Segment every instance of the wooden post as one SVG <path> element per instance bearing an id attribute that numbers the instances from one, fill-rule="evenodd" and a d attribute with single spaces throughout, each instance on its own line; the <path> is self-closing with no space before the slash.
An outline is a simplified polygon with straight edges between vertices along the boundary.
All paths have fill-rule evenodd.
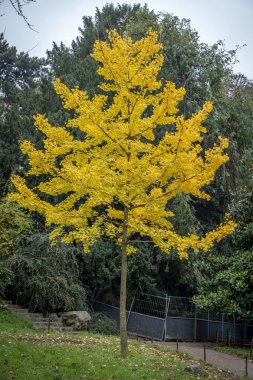
<path id="1" fill-rule="evenodd" d="M 236 329 L 235 316 L 234 317 L 234 342 L 236 339 Z"/>
<path id="2" fill-rule="evenodd" d="M 197 339 L 197 308 L 195 304 L 194 322 L 194 340 L 196 343 Z"/>
<path id="3" fill-rule="evenodd" d="M 248 356 L 246 356 L 245 359 L 245 374 L 247 377 L 248 373 Z"/>
<path id="4" fill-rule="evenodd" d="M 49 334 L 50 330 L 50 324 L 51 324 L 49 312 L 47 312 L 48 323 L 47 327 L 47 331 Z"/>
<path id="5" fill-rule="evenodd" d="M 208 323 L 207 330 L 208 328 L 207 338 L 209 342 L 210 339 L 210 313 L 208 310 Z"/>
<path id="6" fill-rule="evenodd" d="M 222 335 L 221 333 L 222 337 L 221 335 L 221 341 L 224 342 L 224 314 L 222 314 Z"/>
<path id="7" fill-rule="evenodd" d="M 246 335 L 247 325 L 247 321 L 245 321 L 244 326 L 244 342 L 246 339 L 246 337 L 247 333 Z"/>
<path id="8" fill-rule="evenodd" d="M 179 344 L 178 337 L 177 335 L 177 353 L 179 349 Z"/>
<path id="9" fill-rule="evenodd" d="M 205 344 L 203 345 L 204 351 L 204 362 L 206 362 L 206 348 Z"/>

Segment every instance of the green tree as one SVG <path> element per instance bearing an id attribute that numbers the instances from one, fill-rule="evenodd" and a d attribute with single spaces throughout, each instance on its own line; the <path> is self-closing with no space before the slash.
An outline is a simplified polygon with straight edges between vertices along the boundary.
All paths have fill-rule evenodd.
<path id="1" fill-rule="evenodd" d="M 40 79 L 42 75 L 42 66 L 43 60 L 35 58 L 30 58 L 28 54 L 22 53 L 18 54 L 15 47 L 10 47 L 2 34 L 0 34 L 0 129 L 0 177 L 1 187 L 0 189 L 1 195 L 6 193 L 8 189 L 8 181 L 12 172 L 17 170 L 21 172 L 23 167 L 25 167 L 25 162 L 23 158 L 20 154 L 19 143 L 24 139 L 34 135 L 33 131 L 31 127 L 33 123 L 32 115 L 40 110 L 38 107 L 39 101 L 37 91 Z"/>
<path id="2" fill-rule="evenodd" d="M 227 52 L 223 44 L 219 42 L 211 46 L 201 43 L 197 32 L 191 28 L 190 21 L 167 14 L 156 14 L 145 6 L 124 4 L 115 6 L 109 3 L 101 9 L 96 9 L 94 18 L 85 16 L 77 38 L 73 41 L 70 47 L 66 47 L 63 43 L 54 45 L 52 50 L 48 52 L 47 67 L 35 64 L 42 61 L 17 54 L 15 48 L 9 47 L 6 41 L 7 49 L 2 47 L 1 63 L 1 77 L 6 79 L 1 83 L 3 95 L 0 100 L 0 171 L 2 179 L 2 194 L 6 193 L 9 184 L 8 180 L 12 172 L 23 173 L 27 168 L 27 162 L 19 152 L 19 141 L 26 139 L 32 140 L 37 146 L 42 148 L 40 133 L 32 128 L 32 114 L 41 113 L 46 114 L 52 124 L 64 124 L 74 113 L 63 108 L 51 85 L 51 81 L 57 76 L 70 87 L 79 86 L 87 91 L 90 96 L 102 93 L 97 86 L 101 80 L 97 73 L 98 63 L 90 57 L 95 39 L 106 40 L 107 29 L 116 28 L 121 35 L 127 32 L 136 41 L 144 35 L 150 26 L 159 33 L 159 39 L 163 43 L 165 60 L 160 76 L 186 88 L 187 92 L 179 107 L 181 111 L 186 117 L 197 111 L 206 99 L 211 99 L 216 107 L 206 122 L 208 128 L 207 137 L 204 143 L 206 147 L 210 147 L 220 133 L 228 136 L 230 141 L 229 149 L 230 161 L 217 174 L 216 181 L 208 186 L 208 191 L 213 197 L 209 203 L 190 196 L 179 202 L 174 220 L 177 231 L 183 234 L 187 218 L 189 229 L 195 233 L 201 233 L 207 228 L 221 221 L 235 191 L 234 181 L 241 170 L 240 158 L 252 131 L 248 128 L 248 137 L 244 132 L 250 110 L 249 102 L 243 94 L 243 87 L 251 88 L 247 80 L 231 76 L 233 63 L 235 58 L 235 51 Z M 149 256 L 141 255 L 147 266 L 148 272 L 161 291 L 188 295 L 194 292 L 190 266 L 173 255 L 169 257 L 157 249 Z M 104 270 L 109 274 L 113 292 L 119 285 L 119 277 L 112 266 L 106 264 Z M 108 252 L 107 242 L 103 239 L 99 245 L 99 250 Z M 144 279 L 140 289 L 155 289 L 149 287 L 149 281 Z M 163 136 L 163 128 L 155 132 L 158 142 Z M 86 267 L 90 266 L 89 257 L 85 257 Z M 178 275 L 171 281 L 172 270 Z M 245 112 L 240 112 L 240 98 Z M 221 245 L 220 250 L 225 254 L 225 245 Z M 197 259 L 190 256 L 189 264 Z M 75 131 L 76 136 L 83 137 L 79 132 Z M 104 283 L 107 293 L 109 283 Z M 245 181 L 247 176 L 240 174 Z M 102 290 L 100 281 L 97 287 Z M 236 91 L 237 97 L 231 97 Z M 135 284 L 131 280 L 128 285 Z M 197 218 L 201 223 L 196 223 Z M 142 247 L 137 248 L 142 252 Z M 132 260 L 138 260 L 137 256 Z"/>
<path id="3" fill-rule="evenodd" d="M 29 141 L 23 141 L 21 150 L 29 156 L 30 168 L 26 175 L 31 176 L 46 175 L 46 179 L 41 178 L 39 185 L 30 187 L 21 176 L 13 176 L 12 181 L 18 191 L 9 195 L 9 199 L 17 201 L 24 207 L 45 215 L 47 225 L 54 227 L 51 236 L 52 241 L 58 237 L 68 244 L 79 240 L 86 251 L 102 235 L 117 239 L 121 249 L 120 327 L 121 343 L 121 353 L 124 358 L 127 354 L 126 309 L 127 255 L 135 251 L 134 244 L 139 241 L 138 236 L 151 239 L 162 251 L 168 252 L 172 249 L 176 250 L 181 258 L 188 258 L 187 250 L 192 250 L 196 253 L 200 250 L 208 251 L 213 244 L 231 233 L 235 224 L 229 219 L 202 237 L 192 234 L 182 236 L 176 232 L 171 221 L 174 214 L 168 207 L 168 202 L 179 194 L 189 194 L 208 200 L 209 196 L 202 187 L 212 181 L 216 171 L 228 158 L 224 151 L 227 146 L 227 140 L 220 137 L 217 144 L 205 151 L 201 145 L 206 130 L 202 123 L 212 109 L 212 105 L 207 102 L 199 112 L 188 119 L 176 115 L 178 111 L 177 105 L 183 97 L 185 92 L 183 88 L 176 89 L 173 83 L 159 81 L 157 75 L 163 63 L 163 57 L 160 51 L 162 47 L 157 41 L 158 35 L 150 30 L 146 37 L 136 42 L 128 37 L 121 37 L 115 30 L 109 34 L 109 43 L 96 41 L 92 56 L 102 65 L 97 72 L 106 79 L 99 86 L 104 93 L 114 94 L 111 103 L 106 95 L 96 95 L 90 100 L 86 92 L 81 91 L 77 88 L 70 90 L 57 79 L 54 84 L 56 91 L 61 97 L 67 109 L 74 109 L 78 116 L 69 120 L 67 127 L 79 129 L 83 134 L 83 140 L 77 139 L 63 127 L 54 127 L 41 115 L 36 115 L 36 127 L 47 137 L 43 140 L 44 150 L 38 149 Z M 154 133 L 157 127 L 172 125 L 157 145 Z M 59 198 L 52 202 L 50 196 Z M 48 194 L 49 198 L 45 199 L 42 194 Z"/>
<path id="4" fill-rule="evenodd" d="M 25 214 L 17 204 L 5 201 L 1 201 L 0 204 L 0 260 L 14 253 L 17 248 L 17 243 L 16 239 L 24 237 L 28 235 L 32 232 L 33 228 L 33 223 L 29 215 Z"/>
<path id="5" fill-rule="evenodd" d="M 6 267 L 5 263 L 4 263 L 0 261 L 0 309 L 3 304 L 4 306 L 3 298 L 5 295 L 5 291 L 7 287 L 7 286 L 11 284 L 13 280 L 13 273 L 10 269 Z"/>
<path id="6" fill-rule="evenodd" d="M 204 143 L 206 147 L 212 146 L 219 134 L 231 136 L 222 115 L 228 115 L 227 97 L 228 93 L 224 86 L 232 72 L 232 67 L 235 60 L 235 51 L 226 51 L 223 42 L 218 42 L 211 46 L 201 43 L 198 33 L 192 29 L 189 20 L 181 20 L 177 17 L 169 14 L 156 14 L 145 6 L 124 4 L 115 6 L 107 3 L 102 9 L 96 9 L 94 18 L 83 16 L 83 24 L 79 30 L 79 35 L 72 43 L 70 47 L 55 44 L 49 55 L 49 62 L 50 70 L 48 82 L 43 84 L 43 93 L 41 101 L 44 106 L 42 113 L 46 113 L 51 123 L 64 123 L 69 117 L 68 110 L 62 110 L 58 99 L 52 90 L 51 81 L 56 75 L 67 85 L 71 87 L 78 85 L 91 96 L 102 93 L 98 86 L 100 79 L 97 73 L 98 63 L 90 57 L 94 42 L 98 38 L 102 41 L 107 39 L 107 29 L 115 28 L 122 36 L 125 32 L 135 40 L 142 38 L 150 27 L 159 33 L 159 38 L 164 46 L 163 50 L 165 58 L 160 77 L 175 82 L 177 86 L 184 86 L 187 90 L 184 98 L 179 105 L 180 111 L 187 117 L 200 109 L 201 105 L 206 99 L 210 99 L 215 104 L 215 109 L 206 122 L 208 126 L 207 138 Z M 201 233 L 221 220 L 228 207 L 231 197 L 227 186 L 230 164 L 227 170 L 223 168 L 217 174 L 216 181 L 208 186 L 208 192 L 213 195 L 209 203 L 192 197 L 186 197 L 178 203 L 178 211 L 175 215 L 175 225 L 182 229 L 177 231 L 183 234 L 186 224 L 194 233 Z M 191 268 L 188 263 L 180 260 L 175 256 L 169 257 L 156 249 L 154 254 L 149 255 L 150 263 L 148 272 L 153 279 L 151 283 L 158 284 L 160 292 L 168 292 L 172 294 L 191 295 L 194 291 L 194 283 L 191 276 Z M 109 278 L 115 278 L 112 282 L 112 293 L 119 286 L 118 277 L 115 272 L 113 261 L 112 268 L 106 262 L 104 270 L 110 273 Z M 99 250 L 108 252 L 107 241 L 101 240 Z M 158 143 L 163 136 L 164 127 L 155 131 Z M 144 285 L 143 281 L 141 288 L 155 291 L 154 287 L 150 288 L 148 280 Z M 90 259 L 86 256 L 84 260 L 89 268 Z M 178 274 L 171 282 L 172 271 Z M 231 155 L 233 140 L 228 150 Z M 97 288 L 102 290 L 100 280 Z M 107 282 L 104 287 L 109 291 Z M 128 285 L 134 284 L 131 280 Z M 130 293 L 134 289 L 129 288 Z M 100 253 L 96 251 L 99 257 Z"/>
<path id="7" fill-rule="evenodd" d="M 252 219 L 253 207 L 253 199 L 252 195 L 253 185 L 252 181 L 253 155 L 251 139 L 253 120 L 253 98 L 252 83 L 241 75 L 231 76 L 225 87 L 230 96 L 226 98 L 226 112 L 218 115 L 220 124 L 223 125 L 230 137 L 230 152 L 231 162 L 227 165 L 223 183 L 229 193 L 231 211 L 237 223 L 237 229 L 229 244 L 219 247 L 222 254 L 215 252 L 207 259 L 203 259 L 194 263 L 194 269 L 197 282 L 197 294 L 196 301 L 198 305 L 216 311 L 229 313 L 241 318 L 253 318 L 251 309 L 253 284 L 252 269 L 253 227 Z"/>

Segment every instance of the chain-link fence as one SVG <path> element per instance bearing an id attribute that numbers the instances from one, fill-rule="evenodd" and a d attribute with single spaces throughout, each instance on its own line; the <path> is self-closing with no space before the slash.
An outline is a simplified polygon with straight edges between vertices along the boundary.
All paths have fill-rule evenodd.
<path id="1" fill-rule="evenodd" d="M 126 316 L 128 333 L 157 340 L 172 340 L 177 339 L 183 341 L 206 341 L 225 342 L 230 343 L 234 341 L 248 341 L 253 339 L 253 323 L 244 321 L 236 321 L 236 319 L 230 316 L 216 314 L 208 311 L 197 309 L 191 298 L 170 296 L 161 297 L 147 294 L 141 294 L 127 301 L 127 311 Z M 119 324 L 119 310 L 118 306 L 114 306 L 112 302 L 103 302 L 103 297 L 92 299 L 92 306 L 95 311 L 103 312 L 108 316 L 114 319 Z"/>

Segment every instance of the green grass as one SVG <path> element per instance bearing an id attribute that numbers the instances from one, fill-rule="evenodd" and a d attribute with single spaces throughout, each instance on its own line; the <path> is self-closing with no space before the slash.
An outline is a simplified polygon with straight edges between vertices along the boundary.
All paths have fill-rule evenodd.
<path id="1" fill-rule="evenodd" d="M 5 310 L 0 310 L 0 331 L 14 332 L 23 331 L 31 331 L 34 324 L 30 321 L 17 316 L 13 313 L 11 313 Z"/>
<path id="2" fill-rule="evenodd" d="M 220 344 L 222 345 L 213 345 L 210 347 L 218 351 L 226 353 L 243 358 L 245 358 L 247 355 L 249 358 L 253 358 L 252 356 L 250 357 L 251 352 L 250 348 L 245 348 L 247 347 L 242 348 L 238 347 L 231 347 L 227 346 Z M 253 356 L 253 353 L 252 354 Z"/>
<path id="3" fill-rule="evenodd" d="M 148 342 L 138 342 L 134 340 L 129 340 L 129 356 L 125 359 L 121 358 L 119 352 L 119 338 L 114 336 L 104 336 L 86 333 L 76 335 L 53 333 L 37 333 L 31 328 L 31 324 L 7 312 L 0 312 L 0 380 L 77 380 L 81 379 L 96 380 L 139 380 L 143 379 L 152 380 L 167 380 L 216 379 L 226 379 L 226 375 L 208 366 L 205 367 L 206 375 L 197 377 L 189 374 L 184 369 L 188 365 L 196 362 L 189 357 L 171 350 L 164 349 L 158 345 L 153 345 Z"/>

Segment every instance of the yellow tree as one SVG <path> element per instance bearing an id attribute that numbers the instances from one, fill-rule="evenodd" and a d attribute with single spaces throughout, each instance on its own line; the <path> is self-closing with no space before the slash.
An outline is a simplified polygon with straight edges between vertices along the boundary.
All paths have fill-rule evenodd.
<path id="1" fill-rule="evenodd" d="M 205 103 L 200 111 L 188 119 L 178 115 L 178 104 L 183 98 L 186 91 L 182 88 L 176 88 L 174 84 L 156 79 L 163 63 L 162 47 L 155 32 L 149 31 L 145 37 L 134 43 L 130 37 L 122 37 L 115 31 L 110 31 L 107 42 L 96 41 L 92 57 L 101 64 L 98 73 L 105 79 L 99 86 L 102 93 L 90 99 L 85 91 L 81 91 L 78 87 L 70 90 L 57 78 L 54 83 L 55 90 L 61 98 L 66 109 L 75 110 L 76 116 L 68 121 L 65 126 L 51 126 L 47 119 L 41 115 L 35 116 L 35 127 L 44 134 L 44 149 L 38 149 L 29 141 L 23 141 L 21 149 L 24 154 L 28 155 L 30 167 L 25 176 L 39 176 L 39 184 L 33 187 L 27 185 L 26 179 L 16 175 L 11 179 L 17 191 L 9 195 L 9 199 L 16 201 L 25 208 L 44 215 L 46 225 L 52 227 L 51 237 L 52 241 L 59 238 L 66 243 L 77 241 L 82 242 L 85 252 L 100 236 L 108 236 L 117 240 L 122 249 L 121 258 L 120 324 L 121 350 L 122 357 L 127 355 L 126 306 L 127 255 L 135 251 L 134 244 L 138 240 L 152 239 L 153 243 L 163 251 L 169 253 L 171 249 L 176 249 L 181 258 L 188 258 L 188 250 L 196 252 L 209 250 L 213 244 L 232 232 L 235 225 L 228 217 L 214 230 L 201 237 L 194 235 L 180 236 L 173 230 L 173 214 L 169 208 L 169 201 L 178 194 L 183 193 L 208 200 L 210 196 L 203 191 L 203 186 L 211 182 L 217 169 L 229 159 L 224 151 L 228 145 L 227 140 L 219 137 L 216 145 L 204 152 L 201 143 L 206 130 L 202 123 L 213 108 L 210 102 Z M 155 139 L 157 126 L 164 131 L 158 143 Z M 81 130 L 83 138 L 76 138 L 73 131 L 77 129 Z"/>

